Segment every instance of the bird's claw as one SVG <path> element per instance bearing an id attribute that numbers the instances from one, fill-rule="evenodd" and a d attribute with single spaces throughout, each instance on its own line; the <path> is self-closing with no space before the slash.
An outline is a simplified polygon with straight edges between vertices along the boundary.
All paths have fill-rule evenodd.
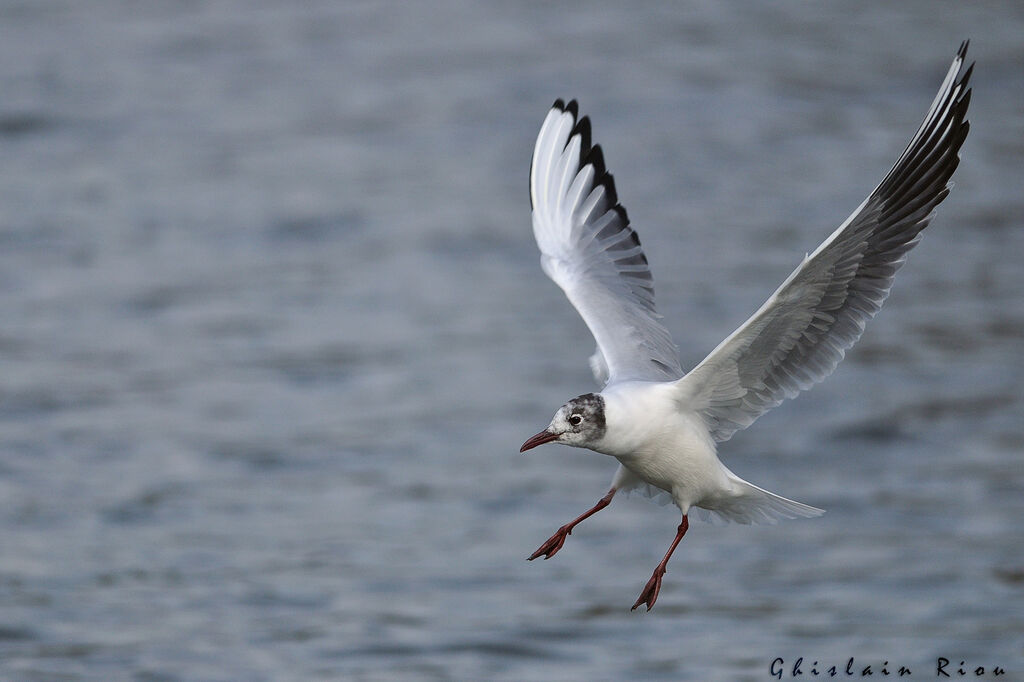
<path id="1" fill-rule="evenodd" d="M 660 591 L 663 576 L 665 572 L 659 568 L 654 573 L 647 583 L 637 600 L 632 607 L 630 611 L 635 610 L 642 604 L 646 604 L 648 613 L 652 609 L 656 601 Z"/>
<path id="2" fill-rule="evenodd" d="M 545 560 L 550 558 L 556 554 L 562 547 L 566 538 L 571 532 L 571 528 L 563 526 L 529 557 L 528 560 L 531 561 L 543 555 Z"/>

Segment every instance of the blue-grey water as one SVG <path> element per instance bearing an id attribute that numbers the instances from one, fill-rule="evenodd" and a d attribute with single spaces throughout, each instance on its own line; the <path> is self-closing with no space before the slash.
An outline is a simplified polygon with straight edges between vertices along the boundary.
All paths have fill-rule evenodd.
<path id="1" fill-rule="evenodd" d="M 936 657 L 1024 680 L 1024 265 L 1024 12 L 1018 3 L 499 3 L 26 1 L 0 3 L 0 680 L 600 679 L 767 680 L 773 658 L 830 666 L 908 667 L 916 680 L 933 678 Z M 536 131 L 556 96 L 581 100 L 654 269 L 659 305 L 689 367 L 739 324 L 862 199 L 903 150 L 965 36 L 976 60 L 970 134 L 953 191 L 898 278 L 890 301 L 832 378 L 723 445 L 722 457 L 738 475 L 829 512 L 823 518 L 765 527 L 695 525 L 676 554 L 654 612 L 628 611 L 675 532 L 676 510 L 624 498 L 580 527 L 551 562 L 523 561 L 550 533 L 603 495 L 615 467 L 607 457 L 556 446 L 517 453 L 565 399 L 595 388 L 586 363 L 593 341 L 558 289 L 541 274 L 529 222 L 526 174 Z"/>

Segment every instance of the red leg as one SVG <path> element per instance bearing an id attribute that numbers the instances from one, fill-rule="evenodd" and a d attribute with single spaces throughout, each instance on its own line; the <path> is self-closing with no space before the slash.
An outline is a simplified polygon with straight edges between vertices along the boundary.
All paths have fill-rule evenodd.
<path id="1" fill-rule="evenodd" d="M 587 518 L 609 505 L 611 500 L 616 492 L 616 488 L 612 487 L 606 495 L 597 502 L 597 504 L 586 512 L 569 523 L 559 528 L 554 535 L 550 538 L 527 559 L 531 561 L 544 554 L 545 560 L 556 554 L 562 547 L 567 535 L 570 535 L 574 527 Z"/>
<path id="2" fill-rule="evenodd" d="M 651 578 L 647 583 L 631 610 L 635 610 L 641 604 L 646 603 L 649 612 L 657 600 L 660 589 L 663 575 L 667 572 L 667 564 L 674 551 L 688 529 L 688 517 L 684 514 L 681 522 L 677 529 L 677 533 L 675 538 L 664 557 L 655 570 Z"/>

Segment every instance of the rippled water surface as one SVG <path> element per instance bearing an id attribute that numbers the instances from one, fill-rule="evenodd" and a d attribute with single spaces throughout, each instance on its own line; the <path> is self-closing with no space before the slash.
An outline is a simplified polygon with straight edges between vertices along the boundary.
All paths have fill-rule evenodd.
<path id="1" fill-rule="evenodd" d="M 1011 2 L 601 4 L 121 2 L 0 2 L 0 678 L 23 680 L 593 679 L 765 680 L 773 659 L 902 666 L 929 678 L 938 655 L 1024 680 L 1024 419 L 1024 265 L 1024 12 Z M 954 191 L 901 274 L 888 304 L 832 379 L 724 444 L 721 456 L 740 476 L 828 511 L 823 518 L 760 528 L 695 525 L 677 553 L 653 613 L 628 610 L 675 532 L 675 510 L 625 498 L 581 526 L 552 562 L 523 561 L 555 528 L 591 505 L 607 488 L 615 463 L 599 455 L 552 446 L 521 456 L 517 447 L 567 398 L 594 388 L 586 363 L 593 342 L 556 287 L 542 276 L 530 229 L 526 177 L 535 133 L 555 97 L 580 98 L 654 268 L 660 307 L 689 367 L 745 318 L 872 188 L 908 141 L 964 36 L 977 60 L 969 136 Z"/>

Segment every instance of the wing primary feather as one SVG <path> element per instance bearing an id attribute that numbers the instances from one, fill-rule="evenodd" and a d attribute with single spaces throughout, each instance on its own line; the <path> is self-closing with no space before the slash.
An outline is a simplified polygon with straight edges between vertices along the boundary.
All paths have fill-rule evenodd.
<path id="1" fill-rule="evenodd" d="M 972 96 L 968 85 L 974 65 L 963 67 L 969 42 L 964 40 L 927 113 L 905 150 L 877 187 L 849 218 L 804 260 L 759 310 L 677 384 L 680 397 L 703 416 L 713 437 L 720 442 L 755 421 L 761 414 L 828 376 L 862 334 L 867 321 L 878 312 L 891 289 L 893 278 L 935 214 L 935 207 L 946 198 L 952 185 L 950 178 L 959 165 L 959 152 L 970 130 L 965 116 Z"/>
<path id="2" fill-rule="evenodd" d="M 619 200 L 614 178 L 607 170 L 602 146 L 593 143 L 591 122 L 587 116 L 580 116 L 577 101 L 555 100 L 535 143 L 530 182 L 534 232 L 542 255 L 542 268 L 564 291 L 592 332 L 599 347 L 591 363 L 598 381 L 612 382 L 630 379 L 672 381 L 682 376 L 676 349 L 655 308 L 653 278 L 639 238 Z"/>

